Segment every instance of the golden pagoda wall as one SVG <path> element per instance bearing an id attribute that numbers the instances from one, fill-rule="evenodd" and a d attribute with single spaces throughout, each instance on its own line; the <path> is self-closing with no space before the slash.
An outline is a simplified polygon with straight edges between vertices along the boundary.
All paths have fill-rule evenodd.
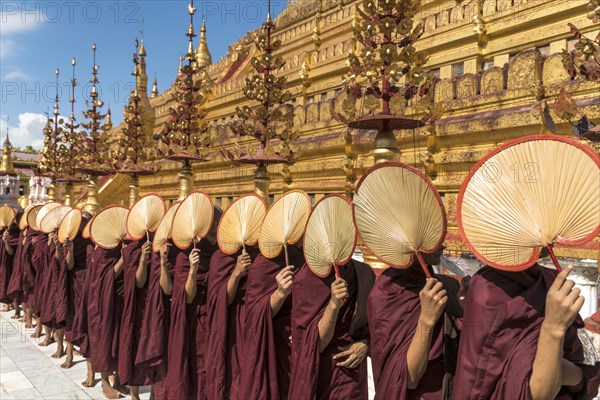
<path id="1" fill-rule="evenodd" d="M 540 132 L 540 117 L 534 112 L 540 100 L 547 99 L 550 105 L 563 85 L 567 86 L 585 114 L 592 119 L 600 118 L 599 84 L 570 80 L 562 66 L 559 52 L 568 46 L 569 30 L 567 23 L 572 22 L 586 32 L 597 30 L 585 16 L 586 1 L 539 0 L 535 1 L 501 0 L 453 1 L 424 1 L 420 17 L 425 23 L 425 33 L 416 46 L 430 54 L 429 68 L 439 72 L 440 79 L 435 88 L 435 100 L 444 104 L 446 110 L 433 134 L 426 129 L 396 132 L 400 153 L 397 159 L 424 168 L 444 197 L 449 216 L 448 249 L 457 254 L 467 250 L 460 242 L 455 215 L 458 190 L 464 178 L 476 161 L 496 146 L 512 138 Z M 275 36 L 283 41 L 282 54 L 286 62 L 283 72 L 296 99 L 293 108 L 295 125 L 301 133 L 300 156 L 284 181 L 281 166 L 269 167 L 272 181 L 271 192 L 275 198 L 286 190 L 296 188 L 306 190 L 315 201 L 327 193 L 342 192 L 351 185 L 352 173 L 347 156 L 353 160 L 355 178 L 374 163 L 370 154 L 373 132 L 349 131 L 332 117 L 332 112 L 341 112 L 342 75 L 347 73 L 346 60 L 352 45 L 351 23 L 356 1 L 302 0 L 288 7 L 276 20 L 277 30 Z M 241 39 L 232 45 L 227 57 L 208 67 L 207 72 L 215 84 L 207 109 L 212 132 L 222 138 L 226 146 L 235 141 L 228 123 L 235 114 L 235 108 L 247 103 L 241 92 L 254 48 Z M 253 190 L 253 166 L 233 166 L 221 158 L 216 147 L 213 161 L 195 166 L 194 187 L 207 191 L 218 205 L 225 208 L 236 196 Z M 155 176 L 140 178 L 141 193 L 157 192 L 172 200 L 178 197 L 178 163 L 163 161 L 161 171 Z M 167 119 L 171 94 L 167 91 L 149 101 L 156 113 L 155 133 Z M 557 250 L 557 255 L 597 259 L 600 248 L 600 240 L 573 250 Z M 559 132 L 570 135 L 570 126 L 558 124 Z M 453 76 L 462 62 L 463 75 Z M 247 48 L 248 54 L 235 50 L 239 46 Z M 105 196 L 117 203 L 116 196 Z M 242 147 L 247 139 L 237 140 Z M 473 21 L 480 10 L 482 17 Z M 110 183 L 103 190 L 110 191 Z M 347 145 L 346 136 L 352 140 Z"/>

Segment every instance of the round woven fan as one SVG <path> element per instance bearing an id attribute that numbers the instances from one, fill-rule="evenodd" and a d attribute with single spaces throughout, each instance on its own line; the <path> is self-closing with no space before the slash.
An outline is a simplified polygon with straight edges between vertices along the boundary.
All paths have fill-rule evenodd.
<path id="1" fill-rule="evenodd" d="M 139 240 L 148 235 L 148 232 L 155 232 L 161 220 L 165 214 L 166 210 L 163 198 L 161 196 L 154 194 L 149 194 L 136 201 L 128 214 L 126 223 L 128 235 L 134 240 Z"/>
<path id="2" fill-rule="evenodd" d="M 59 227 L 58 232 L 58 239 L 61 244 L 64 244 L 67 240 L 72 241 L 76 236 L 79 230 L 82 220 L 82 214 L 81 210 L 77 209 L 73 209 L 69 211 L 63 219 Z"/>
<path id="3" fill-rule="evenodd" d="M 207 194 L 201 191 L 195 191 L 183 200 L 176 212 L 173 221 L 171 234 L 174 244 L 181 249 L 186 249 L 193 243 L 195 248 L 197 238 L 203 238 L 209 233 L 212 223 L 214 215 L 214 210 L 212 202 Z"/>
<path id="4" fill-rule="evenodd" d="M 174 216 L 178 208 L 180 203 L 179 202 L 172 205 L 170 209 L 164 215 L 159 224 L 153 239 L 153 252 L 159 252 L 162 247 L 167 241 L 170 236 Z"/>
<path id="5" fill-rule="evenodd" d="M 16 211 L 12 208 L 7 205 L 3 205 L 0 209 L 0 230 L 4 230 L 4 229 L 12 224 L 16 216 Z"/>
<path id="6" fill-rule="evenodd" d="M 70 206 L 61 206 L 51 210 L 44 216 L 40 222 L 39 227 L 42 232 L 46 233 L 50 233 L 58 229 L 63 219 L 72 209 Z"/>
<path id="7" fill-rule="evenodd" d="M 311 209 L 311 203 L 309 197 L 304 191 L 294 190 L 286 193 L 271 206 L 263 222 L 259 236 L 259 247 L 262 254 L 268 258 L 273 258 L 279 255 L 284 248 L 285 252 L 287 266 L 289 263 L 287 249 L 287 245 L 296 243 L 304 233 Z"/>
<path id="8" fill-rule="evenodd" d="M 33 221 L 28 221 L 30 226 L 34 227 L 34 229 L 39 230 L 41 230 L 41 222 L 44 217 L 52 210 L 61 206 L 62 206 L 62 204 L 58 202 L 52 202 L 44 205 L 40 208 L 36 216 L 35 217 L 35 224 L 30 223 Z"/>
<path id="9" fill-rule="evenodd" d="M 82 232 L 82 237 L 85 239 L 90 239 L 90 230 L 92 222 L 94 218 L 93 216 L 87 223 L 83 229 Z"/>
<path id="10" fill-rule="evenodd" d="M 520 138 L 504 144 L 483 158 L 473 169 L 463 184 L 457 202 L 457 221 L 463 239 L 468 243 L 475 256 L 490 266 L 507 271 L 521 271 L 528 268 L 538 260 L 542 247 L 547 248 L 557 268 L 561 270 L 551 247 L 555 243 L 566 245 L 580 245 L 596 237 L 600 232 L 600 157 L 590 148 L 572 139 L 551 135 L 537 135 Z"/>
<path id="11" fill-rule="evenodd" d="M 115 249 L 127 234 L 126 225 L 126 220 L 129 209 L 125 207 L 112 205 L 105 208 L 93 218 L 90 228 L 90 236 L 93 242 L 98 246 L 104 249 Z"/>
<path id="12" fill-rule="evenodd" d="M 303 246 L 305 258 L 312 272 L 316 275 L 323 278 L 329 275 L 333 266 L 338 277 L 339 275 L 338 266 L 346 264 L 350 260 L 356 246 L 357 234 L 352 215 L 352 205 L 347 198 L 341 195 L 329 195 L 320 200 L 313 210 L 307 223 Z"/>
<path id="13" fill-rule="evenodd" d="M 222 252 L 229 255 L 237 253 L 241 247 L 245 247 L 245 245 L 254 245 L 257 243 L 261 227 L 266 214 L 267 208 L 263 198 L 253 193 L 242 196 L 231 204 L 227 209 L 220 221 L 217 232 L 217 238 L 219 246 Z"/>
<path id="14" fill-rule="evenodd" d="M 38 213 L 42 207 L 40 204 L 35 206 L 29 206 L 25 211 L 19 222 L 19 229 L 23 230 L 28 227 L 31 227 L 32 229 L 36 229 L 35 225 L 35 221 Z"/>
<path id="15" fill-rule="evenodd" d="M 412 264 L 416 255 L 427 277 L 431 276 L 419 252 L 430 253 L 436 251 L 443 243 L 447 229 L 446 213 L 440 196 L 431 181 L 418 169 L 400 162 L 384 162 L 376 165 L 368 170 L 358 183 L 354 200 L 354 220 L 360 236 L 366 245 L 380 261 L 397 268 L 407 268 Z"/>

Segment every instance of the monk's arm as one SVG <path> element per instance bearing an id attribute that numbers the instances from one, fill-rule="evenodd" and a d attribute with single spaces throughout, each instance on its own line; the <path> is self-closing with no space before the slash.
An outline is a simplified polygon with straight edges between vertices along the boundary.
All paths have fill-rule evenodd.
<path id="1" fill-rule="evenodd" d="M 7 254 L 12 256 L 14 254 L 14 250 L 12 246 L 8 243 L 8 239 L 7 239 L 4 237 L 3 236 L 4 246 L 5 250 Z"/>
<path id="2" fill-rule="evenodd" d="M 238 258 L 234 269 L 228 280 L 227 285 L 227 295 L 228 305 L 232 304 L 236 296 L 239 283 L 242 277 L 246 274 L 247 270 L 250 265 L 251 261 L 250 256 L 244 251 Z"/>
<path id="3" fill-rule="evenodd" d="M 67 268 L 68 270 L 72 270 L 75 264 L 73 249 L 72 247 L 69 249 L 68 249 L 66 257 Z"/>
<path id="4" fill-rule="evenodd" d="M 287 297 L 290 295 L 292 286 L 293 275 L 292 271 L 294 266 L 288 266 L 278 273 L 276 277 L 277 285 L 277 289 L 273 293 L 270 298 L 270 304 L 272 313 L 271 315 L 273 319 L 277 314 L 283 305 Z"/>
<path id="5" fill-rule="evenodd" d="M 582 372 L 578 367 L 563 359 L 563 348 L 565 335 L 582 306 L 585 300 L 580 294 L 580 290 L 574 287 L 574 281 L 566 279 L 573 266 L 568 266 L 556 277 L 554 282 L 548 291 L 546 299 L 545 317 L 540 330 L 535 358 L 533 362 L 531 375 L 529 381 L 530 392 L 534 400 L 542 399 L 555 398 L 563 385 L 574 386 L 581 382 L 583 377 Z"/>
<path id="6" fill-rule="evenodd" d="M 419 294 L 420 304 L 421 308 L 418 323 L 406 356 L 407 368 L 407 389 L 416 389 L 427 368 L 434 328 L 444 310 L 447 300 L 447 295 L 442 283 L 434 278 L 428 278 L 425 285 Z"/>
<path id="7" fill-rule="evenodd" d="M 124 265 L 123 258 L 121 255 L 121 257 L 117 262 L 114 267 L 114 279 L 117 279 L 121 273 L 123 269 Z"/>
<path id="8" fill-rule="evenodd" d="M 147 267 L 151 249 L 151 243 L 148 241 L 143 244 L 141 251 L 141 255 L 136 272 L 136 287 L 141 288 L 145 286 L 147 279 L 147 272 L 148 268 Z"/>
<path id="9" fill-rule="evenodd" d="M 328 346 L 334 334 L 339 310 L 348 296 L 347 283 L 343 279 L 338 277 L 331 285 L 331 295 L 330 300 L 324 311 L 323 315 L 318 323 L 319 339 L 319 352 L 322 353 Z"/>
<path id="10" fill-rule="evenodd" d="M 185 286 L 186 298 L 186 303 L 188 304 L 192 304 L 196 296 L 197 291 L 196 276 L 196 272 L 197 271 L 192 268 L 190 268 L 186 282 Z"/>
<path id="11" fill-rule="evenodd" d="M 160 275 L 160 285 L 162 290 L 165 295 L 169 296 L 172 294 L 172 290 L 173 286 L 171 278 L 169 274 L 168 268 L 167 259 L 161 256 L 160 265 L 161 270 Z"/>

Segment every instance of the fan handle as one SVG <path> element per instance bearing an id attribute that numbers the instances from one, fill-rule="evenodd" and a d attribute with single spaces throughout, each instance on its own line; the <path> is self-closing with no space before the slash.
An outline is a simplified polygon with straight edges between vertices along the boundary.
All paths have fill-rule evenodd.
<path id="1" fill-rule="evenodd" d="M 419 252 L 420 251 L 415 251 L 415 254 L 426 276 L 426 278 L 431 278 L 431 275 L 426 265 L 422 256 Z"/>
<path id="2" fill-rule="evenodd" d="M 556 268 L 558 273 L 559 273 L 563 270 L 562 269 L 554 253 L 552 246 L 549 244 L 548 244 L 545 246 L 548 251 L 553 262 Z"/>
<path id="3" fill-rule="evenodd" d="M 289 259 L 287 243 L 284 243 L 284 247 L 285 261 L 286 267 L 289 266 Z"/>

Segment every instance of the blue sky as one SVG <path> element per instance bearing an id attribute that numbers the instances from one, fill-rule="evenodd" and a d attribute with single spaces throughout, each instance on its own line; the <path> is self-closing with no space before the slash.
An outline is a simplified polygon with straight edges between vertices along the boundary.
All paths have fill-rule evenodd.
<path id="1" fill-rule="evenodd" d="M 76 75 L 79 85 L 76 91 L 76 117 L 81 120 L 81 112 L 85 107 L 83 95 L 89 91 L 92 62 L 92 43 L 97 43 L 97 63 L 100 67 L 99 76 L 103 100 L 111 105 L 114 123 L 120 122 L 131 84 L 133 42 L 136 37 L 140 38 L 142 28 L 147 54 L 147 71 L 151 82 L 156 72 L 160 92 L 167 89 L 176 76 L 180 56 L 187 48 L 186 32 L 189 20 L 187 5 L 190 1 L 170 0 L 147 0 L 141 1 L 117 0 L 84 1 L 70 0 L 23 1 L 1 0 L 0 16 L 0 130 L 3 137 L 6 133 L 6 119 L 10 117 L 9 130 L 13 144 L 19 148 L 29 144 L 39 148 L 42 142 L 42 130 L 46 111 L 52 112 L 55 90 L 55 68 L 60 68 L 61 115 L 70 115 L 69 90 L 71 75 L 71 58 L 77 57 Z M 220 0 L 196 1 L 195 30 L 199 33 L 202 16 L 206 16 L 209 47 L 215 62 L 227 53 L 228 46 L 246 33 L 258 27 L 266 19 L 267 0 Z M 277 15 L 285 6 L 286 0 L 271 0 L 272 14 Z"/>

